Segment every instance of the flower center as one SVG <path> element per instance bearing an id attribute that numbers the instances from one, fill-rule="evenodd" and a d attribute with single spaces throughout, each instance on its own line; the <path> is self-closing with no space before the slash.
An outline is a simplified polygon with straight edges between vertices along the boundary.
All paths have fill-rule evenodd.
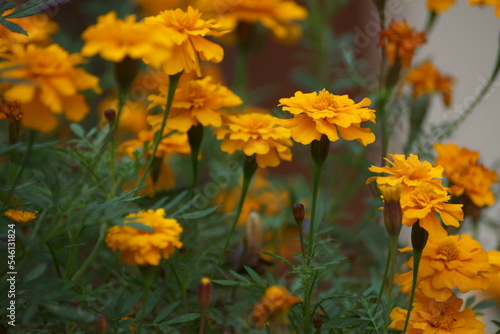
<path id="1" fill-rule="evenodd" d="M 454 314 L 450 313 L 450 311 L 446 309 L 445 303 L 437 303 L 436 308 L 431 311 L 431 317 L 428 322 L 431 327 L 439 329 L 449 330 L 454 321 L 455 321 Z"/>
<path id="2" fill-rule="evenodd" d="M 438 247 L 437 249 L 437 253 L 442 256 L 448 261 L 452 261 L 457 259 L 459 255 L 459 249 L 456 245 L 456 243 L 452 240 L 444 240 Z"/>

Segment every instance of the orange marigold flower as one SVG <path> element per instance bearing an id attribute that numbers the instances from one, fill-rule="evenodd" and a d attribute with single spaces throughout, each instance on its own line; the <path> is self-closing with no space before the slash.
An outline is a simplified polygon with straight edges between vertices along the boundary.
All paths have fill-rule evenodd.
<path id="1" fill-rule="evenodd" d="M 215 129 L 217 139 L 222 140 L 221 149 L 230 154 L 234 153 L 237 150 L 243 151 L 245 155 L 250 156 L 255 155 L 258 167 L 264 168 L 269 166 L 274 167 L 278 166 L 282 160 L 290 161 L 292 157 L 291 148 L 293 143 L 290 139 L 290 131 L 281 125 L 281 120 L 269 114 L 249 113 L 250 114 L 231 115 L 226 117 L 222 128 Z"/>
<path id="2" fill-rule="evenodd" d="M 500 301 L 500 251 L 496 250 L 491 250 L 493 251 L 488 252 L 488 261 L 490 265 L 490 269 L 487 274 L 487 277 L 490 282 L 490 286 L 485 292 L 489 295 Z"/>
<path id="3" fill-rule="evenodd" d="M 427 298 L 421 295 L 417 295 L 418 297 L 413 304 L 413 308 L 410 317 L 406 334 L 429 334 L 433 333 L 462 334 L 484 334 L 484 330 L 485 325 L 477 319 L 477 316 L 471 308 L 467 307 L 461 310 L 463 300 L 453 295 L 448 299 L 441 302 Z M 390 316 L 392 321 L 389 327 L 400 331 L 403 330 L 407 314 L 407 310 L 397 307 L 391 311 Z"/>
<path id="4" fill-rule="evenodd" d="M 241 0 L 236 2 L 232 0 L 221 0 L 216 2 L 209 0 L 198 0 L 196 6 L 205 13 L 214 17 L 220 17 L 221 24 L 224 29 L 235 30 L 239 22 L 254 23 L 259 23 L 266 28 L 271 31 L 275 38 L 288 42 L 297 40 L 301 34 L 301 26 L 295 21 L 303 21 L 307 16 L 307 10 L 294 1 L 288 0 L 269 0 L 265 1 L 259 0 Z"/>
<path id="5" fill-rule="evenodd" d="M 32 212 L 16 209 L 10 209 L 6 211 L 5 210 L 4 214 L 7 218 L 16 223 L 28 223 L 32 221 L 37 217 L 36 214 L 38 212 Z"/>
<path id="6" fill-rule="evenodd" d="M 411 85 L 413 92 L 412 96 L 414 100 L 426 94 L 438 93 L 442 94 L 444 104 L 448 107 L 451 105 L 451 99 L 453 79 L 449 76 L 443 76 L 430 61 L 426 61 L 413 69 L 406 75 L 405 80 Z"/>
<path id="7" fill-rule="evenodd" d="M 20 104 L 16 101 L 12 101 L 2 98 L 0 98 L 0 120 L 2 119 L 6 119 L 10 122 L 17 122 L 21 121 L 22 117 L 22 113 L 21 111 Z"/>
<path id="8" fill-rule="evenodd" d="M 375 141 L 375 135 L 371 133 L 369 128 L 361 128 L 360 122 L 369 121 L 375 123 L 375 111 L 371 109 L 365 108 L 371 104 L 370 99 L 364 98 L 361 102 L 356 103 L 346 95 L 334 95 L 323 89 L 322 91 L 305 94 L 299 91 L 291 98 L 283 98 L 279 100 L 279 106 L 284 106 L 283 110 L 289 111 L 294 117 L 294 118 L 283 121 L 283 125 L 291 130 L 292 138 L 296 141 L 305 145 L 309 144 L 314 140 L 320 140 L 323 133 L 331 141 L 335 141 L 339 139 L 339 135 L 346 140 L 357 140 L 365 146 Z"/>
<path id="9" fill-rule="evenodd" d="M 170 56 L 162 62 L 162 68 L 167 74 L 172 75 L 183 71 L 188 72 L 195 71 L 199 77 L 201 73 L 199 59 L 217 63 L 222 60 L 224 53 L 222 47 L 206 39 L 205 36 L 215 36 L 223 34 L 220 30 L 220 24 L 213 19 L 205 20 L 201 19 L 201 13 L 197 10 L 189 6 L 186 12 L 180 9 L 162 11 L 156 16 L 145 18 L 144 22 L 153 28 L 157 29 L 159 33 L 163 34 L 170 37 L 173 43 L 172 52 Z"/>
<path id="10" fill-rule="evenodd" d="M 452 296 L 452 290 L 457 287 L 460 292 L 465 293 L 472 290 L 481 289 L 485 290 L 489 287 L 490 283 L 487 277 L 490 266 L 488 259 L 488 253 L 482 249 L 481 244 L 466 234 L 459 235 L 453 235 L 442 238 L 437 238 L 430 235 L 427 244 L 423 251 L 418 273 L 418 288 L 426 297 L 435 299 L 441 302 L 445 301 Z M 400 275 L 395 279 L 396 283 L 403 286 L 402 290 L 407 292 L 411 289 L 411 285 L 413 272 L 409 271 Z M 413 258 L 411 258 L 407 264 L 413 269 Z M 401 251 L 412 251 L 411 246 Z"/>
<path id="11" fill-rule="evenodd" d="M 421 182 L 418 186 L 412 187 L 402 193 L 400 202 L 403 213 L 403 225 L 411 226 L 419 220 L 420 226 L 428 232 L 430 236 L 439 237 L 443 237 L 447 235 L 446 230 L 442 227 L 441 223 L 438 219 L 436 214 L 440 215 L 443 224 L 450 226 L 459 227 L 459 221 L 463 220 L 464 214 L 462 208 L 463 204 L 451 204 L 447 203 L 450 198 L 446 188 L 439 184 L 425 182 Z"/>
<path id="12" fill-rule="evenodd" d="M 288 323 L 288 309 L 295 304 L 301 302 L 302 298 L 290 294 L 286 288 L 279 286 L 269 286 L 266 290 L 264 295 L 255 306 L 253 311 L 252 320 L 259 328 L 263 328 L 268 320 L 276 320 L 281 322 Z"/>
<path id="13" fill-rule="evenodd" d="M 89 89 L 99 93 L 98 78 L 75 66 L 84 62 L 80 54 L 70 54 L 55 43 L 45 48 L 30 43 L 28 46 L 15 45 L 6 61 L 0 62 L 0 77 L 8 81 L 3 87 L 3 94 L 6 98 L 19 101 L 21 105 L 21 110 L 23 115 L 22 122 L 24 126 L 42 131 L 49 131 L 56 127 L 57 120 L 53 114 L 59 114 L 64 113 L 67 119 L 73 122 L 80 122 L 89 111 L 84 97 L 80 92 Z M 12 83 L 8 80 L 19 80 L 23 82 Z"/>
<path id="14" fill-rule="evenodd" d="M 401 23 L 398 23 L 393 20 L 390 24 L 389 28 L 385 29 L 380 32 L 380 46 L 385 47 L 385 52 L 390 64 L 395 65 L 397 59 L 400 61 L 403 68 L 410 66 L 413 57 L 415 53 L 416 48 L 425 43 L 426 39 L 424 32 L 417 32 L 412 29 L 405 20 Z"/>
<path id="15" fill-rule="evenodd" d="M 162 138 L 160 142 L 155 156 L 159 158 L 172 154 L 190 155 L 190 148 L 187 135 L 186 133 L 173 132 L 173 130 L 165 128 Z M 138 138 L 136 139 L 126 141 L 120 145 L 120 151 L 125 152 L 131 157 L 134 157 L 136 151 L 145 149 L 148 155 L 152 154 L 153 149 L 152 144 L 153 144 L 156 131 L 154 130 L 143 130 L 138 133 Z"/>
<path id="16" fill-rule="evenodd" d="M 495 14 L 499 19 L 500 17 L 500 1 L 498 0 L 469 0 L 468 5 L 471 6 L 477 5 L 482 6 L 484 5 L 493 6 L 495 7 Z"/>
<path id="17" fill-rule="evenodd" d="M 175 93 L 168 119 L 168 125 L 170 128 L 184 132 L 188 131 L 192 126 L 196 126 L 200 123 L 204 126 L 209 126 L 220 127 L 222 124 L 222 117 L 219 110 L 223 108 L 239 106 L 243 102 L 239 97 L 226 87 L 218 83 L 213 83 L 210 76 L 197 80 L 181 81 Z M 159 87 L 160 95 L 152 94 L 148 98 L 152 103 L 151 107 L 158 106 L 165 107 L 168 86 L 163 85 Z M 151 116 L 151 118 L 162 119 L 163 115 Z"/>
<path id="18" fill-rule="evenodd" d="M 437 13 L 442 13 L 446 12 L 449 8 L 455 4 L 455 0 L 427 0 L 427 6 L 430 11 Z"/>
<path id="19" fill-rule="evenodd" d="M 126 263 L 132 265 L 159 265 L 161 258 L 167 259 L 172 255 L 176 248 L 182 248 L 182 243 L 178 238 L 183 230 L 175 219 L 165 218 L 166 213 L 162 208 L 155 210 L 145 210 L 127 215 L 123 224 L 111 227 L 105 239 L 106 244 L 114 251 L 120 250 L 119 258 Z M 136 225 L 130 226 L 131 223 L 144 225 L 142 228 Z"/>
<path id="20" fill-rule="evenodd" d="M 383 159 L 391 165 L 389 166 L 380 167 L 371 165 L 369 168 L 370 171 L 376 173 L 385 173 L 390 175 L 388 176 L 381 176 L 371 177 L 367 179 L 366 184 L 376 180 L 378 184 L 387 184 L 393 186 L 400 184 L 407 186 L 416 186 L 423 182 L 427 182 L 438 183 L 442 176 L 443 171 L 443 167 L 440 166 L 434 167 L 427 161 L 420 162 L 418 155 L 410 154 L 408 158 L 402 154 L 388 154 L 393 160 L 393 162 L 386 158 Z"/>
<path id="21" fill-rule="evenodd" d="M 154 66 L 158 66 L 163 60 L 169 56 L 171 52 L 172 42 L 168 35 L 163 34 L 156 29 L 142 22 L 136 22 L 136 15 L 128 15 L 124 20 L 118 19 L 116 13 L 113 11 L 99 17 L 98 18 L 97 24 L 89 27 L 82 33 L 82 38 L 86 41 L 81 51 L 84 56 L 91 56 L 98 54 L 105 59 L 114 62 L 120 62 L 126 57 L 137 59 L 147 57 L 148 62 L 151 62 Z"/>

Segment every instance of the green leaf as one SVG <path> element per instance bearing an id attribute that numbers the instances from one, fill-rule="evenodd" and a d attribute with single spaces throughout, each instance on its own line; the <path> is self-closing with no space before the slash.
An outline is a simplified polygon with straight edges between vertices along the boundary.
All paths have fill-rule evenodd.
<path id="1" fill-rule="evenodd" d="M 22 34 L 27 35 L 27 31 L 17 24 L 7 20 L 3 18 L 0 19 L 0 24 L 1 24 L 9 30 L 13 32 Z"/>
<path id="2" fill-rule="evenodd" d="M 79 124 L 75 123 L 70 123 L 70 128 L 75 135 L 80 138 L 85 138 L 85 134 L 83 129 Z"/>
<path id="3" fill-rule="evenodd" d="M 34 15 L 44 11 L 52 7 L 56 7 L 69 1 L 70 0 L 46 0 L 42 1 L 38 0 L 31 0 L 26 2 L 19 6 L 16 10 L 9 14 L 4 17 L 9 18 L 20 18 Z"/>
<path id="4" fill-rule="evenodd" d="M 467 299 L 465 303 L 465 307 L 471 307 L 472 305 L 475 301 L 475 296 L 472 296 L 468 298 Z"/>
<path id="5" fill-rule="evenodd" d="M 181 315 L 174 318 L 166 322 L 165 324 L 168 325 L 183 323 L 191 321 L 199 318 L 201 314 L 197 313 L 189 313 L 187 314 Z"/>
<path id="6" fill-rule="evenodd" d="M 133 222 L 129 223 L 119 224 L 122 226 L 128 226 L 144 231 L 151 233 L 154 233 L 154 229 L 150 226 L 139 223 L 136 223 Z"/>
<path id="7" fill-rule="evenodd" d="M 34 267 L 34 268 L 23 277 L 23 281 L 26 282 L 33 280 L 43 275 L 45 272 L 47 268 L 47 263 L 42 262 Z"/>
<path id="8" fill-rule="evenodd" d="M 174 301 L 166 306 L 161 310 L 158 313 L 158 314 L 154 320 L 155 323 L 159 322 L 166 318 L 170 313 L 180 305 L 180 301 Z"/>
<path id="9" fill-rule="evenodd" d="M 338 317 L 340 318 L 335 318 L 323 323 L 322 328 L 323 329 L 335 329 L 342 330 L 351 328 L 358 327 L 360 323 L 360 319 L 357 317 L 348 317 L 342 318 Z"/>
<path id="10" fill-rule="evenodd" d="M 241 281 L 242 281 L 248 284 L 251 284 L 251 282 L 245 277 L 239 274 L 232 270 L 229 270 L 229 271 L 233 276 Z"/>
<path id="11" fill-rule="evenodd" d="M 258 284 L 262 286 L 266 286 L 265 282 L 264 281 L 253 269 L 247 266 L 243 266 L 246 271 L 253 280 Z"/>
<path id="12" fill-rule="evenodd" d="M 479 303 L 472 307 L 473 310 L 485 309 L 495 307 L 498 303 L 497 301 L 491 300 L 489 301 L 484 301 Z"/>
<path id="13" fill-rule="evenodd" d="M 229 280 L 211 280 L 211 282 L 212 282 L 219 285 L 228 286 L 249 287 L 247 286 L 250 284 L 247 284 L 240 282 Z"/>
<path id="14" fill-rule="evenodd" d="M 268 255 L 275 258 L 280 260 L 286 263 L 291 267 L 293 268 L 294 266 L 291 262 L 284 258 L 278 255 L 270 253 L 264 251 L 263 254 Z"/>
<path id="15" fill-rule="evenodd" d="M 177 219 L 197 219 L 205 217 L 211 214 L 215 211 L 216 211 L 220 204 L 217 206 L 202 210 L 199 211 L 195 211 L 183 214 L 177 215 L 174 217 Z"/>

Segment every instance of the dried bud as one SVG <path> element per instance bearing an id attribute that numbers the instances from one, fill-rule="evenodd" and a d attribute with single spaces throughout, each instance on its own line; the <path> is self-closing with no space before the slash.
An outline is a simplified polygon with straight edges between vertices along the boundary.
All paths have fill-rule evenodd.
<path id="1" fill-rule="evenodd" d="M 295 220 L 299 226 L 299 229 L 305 217 L 305 212 L 304 205 L 300 203 L 293 205 L 293 215 Z"/>
<path id="2" fill-rule="evenodd" d="M 323 318 L 322 317 L 320 314 L 315 314 L 313 317 L 313 323 L 316 329 L 317 330 L 319 331 L 322 327 Z"/>
<path id="3" fill-rule="evenodd" d="M 200 281 L 198 288 L 198 302 L 200 306 L 201 309 L 206 309 L 209 307 L 212 297 L 213 285 L 208 277 L 203 277 Z"/>
<path id="4" fill-rule="evenodd" d="M 108 109 L 104 111 L 104 115 L 107 121 L 111 124 L 115 121 L 116 115 L 116 111 L 113 109 Z"/>
<path id="5" fill-rule="evenodd" d="M 411 240 L 414 252 L 422 252 L 427 242 L 428 238 L 429 235 L 427 230 L 426 230 L 420 226 L 419 221 L 418 221 L 413 224 L 411 234 Z"/>

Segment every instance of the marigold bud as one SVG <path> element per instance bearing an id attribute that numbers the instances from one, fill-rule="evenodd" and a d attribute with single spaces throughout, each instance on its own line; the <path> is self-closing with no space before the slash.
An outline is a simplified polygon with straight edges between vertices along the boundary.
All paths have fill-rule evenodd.
<path id="1" fill-rule="evenodd" d="M 106 316 L 101 314 L 101 315 L 98 316 L 96 320 L 96 325 L 97 333 L 102 334 L 108 333 L 107 332 L 108 327 L 107 324 L 107 320 Z"/>
<path id="2" fill-rule="evenodd" d="M 104 111 L 104 115 L 106 119 L 110 124 L 114 122 L 116 117 L 116 111 L 113 109 L 108 109 Z"/>
<path id="3" fill-rule="evenodd" d="M 252 210 L 250 213 L 246 222 L 246 230 L 244 248 L 240 263 L 241 267 L 247 266 L 253 269 L 258 269 L 260 262 L 260 256 L 262 251 L 263 245 L 263 223 L 258 212 Z"/>
<path id="4" fill-rule="evenodd" d="M 212 298 L 213 286 L 209 278 L 205 277 L 203 277 L 200 281 L 198 288 L 198 302 L 200 306 L 201 309 L 207 309 L 209 306 Z"/>
<path id="5" fill-rule="evenodd" d="M 295 220 L 299 226 L 299 229 L 305 217 L 305 212 L 304 205 L 300 203 L 293 205 L 293 215 Z"/>
<path id="6" fill-rule="evenodd" d="M 319 331 L 322 327 L 323 318 L 322 317 L 320 314 L 315 314 L 313 317 L 313 323 L 316 329 L 317 330 Z"/>
<path id="7" fill-rule="evenodd" d="M 384 223 L 387 231 L 390 236 L 399 236 L 402 226 L 402 211 L 400 203 L 400 199 L 403 188 L 404 187 L 400 184 L 396 186 L 392 186 L 387 184 L 379 184 L 378 187 L 382 194 L 384 202 Z"/>
<path id="8" fill-rule="evenodd" d="M 419 221 L 418 221 L 413 224 L 411 234 L 411 240 L 414 252 L 422 252 L 427 242 L 429 234 L 425 229 L 420 226 Z"/>
<path id="9" fill-rule="evenodd" d="M 321 139 L 319 140 L 313 140 L 311 144 L 311 152 L 313 161 L 317 164 L 321 164 L 322 165 L 326 159 L 328 155 L 330 146 L 330 141 L 326 135 L 322 134 Z"/>
<path id="10" fill-rule="evenodd" d="M 115 79 L 119 89 L 120 93 L 127 92 L 132 84 L 135 78 L 139 68 L 139 60 L 131 58 L 127 56 L 121 61 L 117 63 L 114 63 L 114 71 Z"/>

